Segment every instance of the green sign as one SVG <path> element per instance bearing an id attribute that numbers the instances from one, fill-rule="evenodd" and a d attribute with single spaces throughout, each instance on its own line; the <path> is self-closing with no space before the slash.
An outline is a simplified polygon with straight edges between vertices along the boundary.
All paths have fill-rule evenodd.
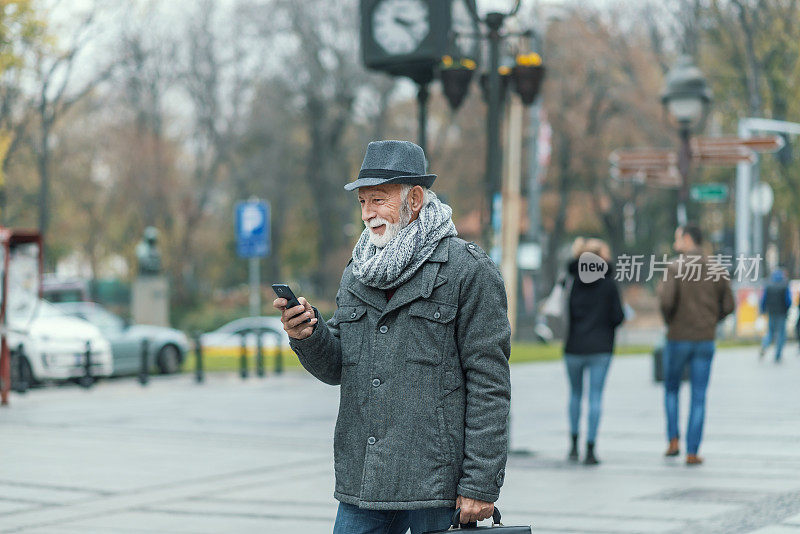
<path id="1" fill-rule="evenodd" d="M 709 203 L 719 203 L 726 202 L 728 198 L 728 187 L 726 184 L 718 183 L 693 184 L 690 189 L 690 196 L 693 201 Z"/>

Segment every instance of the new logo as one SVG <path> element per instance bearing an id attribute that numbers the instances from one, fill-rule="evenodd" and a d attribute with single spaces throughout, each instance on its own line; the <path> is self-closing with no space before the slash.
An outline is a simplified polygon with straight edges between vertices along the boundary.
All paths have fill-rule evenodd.
<path id="1" fill-rule="evenodd" d="M 608 263 L 601 257 L 591 252 L 584 252 L 579 256 L 578 267 L 578 275 L 580 280 L 584 283 L 590 283 L 604 278 L 608 272 L 609 268 Z"/>

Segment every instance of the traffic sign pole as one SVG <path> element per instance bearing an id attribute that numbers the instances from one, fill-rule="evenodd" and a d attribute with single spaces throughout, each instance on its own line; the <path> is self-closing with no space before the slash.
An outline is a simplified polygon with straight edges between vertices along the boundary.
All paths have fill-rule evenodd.
<path id="1" fill-rule="evenodd" d="M 753 162 L 744 162 L 737 165 L 736 180 L 736 190 L 737 194 L 735 223 L 736 227 L 736 254 L 755 255 L 762 254 L 761 245 L 761 215 L 753 214 L 749 202 L 753 188 L 759 183 L 758 174 L 758 166 Z M 741 118 L 738 124 L 738 137 L 747 139 L 754 137 L 756 133 L 783 133 L 795 135 L 800 134 L 800 123 L 796 123 L 760 118 Z M 763 150 L 755 150 L 759 152 L 775 152 L 783 146 L 782 138 L 775 138 L 775 142 Z"/>
<path id="2" fill-rule="evenodd" d="M 250 293 L 249 297 L 250 313 L 251 316 L 257 316 L 261 315 L 260 275 L 260 261 L 259 257 L 253 257 L 249 259 L 249 275 Z"/>
<path id="3" fill-rule="evenodd" d="M 270 227 L 269 212 L 269 206 L 267 202 L 253 198 L 248 201 L 238 203 L 236 207 L 236 214 L 235 227 L 237 242 L 237 252 L 240 257 L 248 259 L 250 292 L 249 299 L 249 310 L 251 316 L 261 316 L 260 271 L 260 258 L 269 254 L 270 243 L 269 238 Z"/>

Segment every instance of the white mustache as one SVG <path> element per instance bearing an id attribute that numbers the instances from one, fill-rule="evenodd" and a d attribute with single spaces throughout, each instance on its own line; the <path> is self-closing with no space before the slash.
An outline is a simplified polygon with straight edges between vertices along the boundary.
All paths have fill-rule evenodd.
<path id="1" fill-rule="evenodd" d="M 382 225 L 386 225 L 388 227 L 390 224 L 387 220 L 377 217 L 370 221 L 365 221 L 364 225 L 368 228 L 375 228 Z"/>

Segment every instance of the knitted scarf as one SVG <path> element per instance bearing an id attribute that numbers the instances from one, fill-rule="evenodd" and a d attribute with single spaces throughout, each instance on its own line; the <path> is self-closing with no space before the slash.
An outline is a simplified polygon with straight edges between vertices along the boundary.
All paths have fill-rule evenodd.
<path id="1" fill-rule="evenodd" d="M 405 227 L 384 248 L 378 248 L 370 243 L 370 228 L 365 228 L 353 250 L 352 257 L 352 271 L 355 277 L 368 286 L 384 290 L 398 287 L 411 278 L 424 262 L 431 256 L 441 239 L 458 234 L 452 219 L 452 209 L 441 201 L 431 192 L 431 200 L 420 212 L 418 218 Z"/>

